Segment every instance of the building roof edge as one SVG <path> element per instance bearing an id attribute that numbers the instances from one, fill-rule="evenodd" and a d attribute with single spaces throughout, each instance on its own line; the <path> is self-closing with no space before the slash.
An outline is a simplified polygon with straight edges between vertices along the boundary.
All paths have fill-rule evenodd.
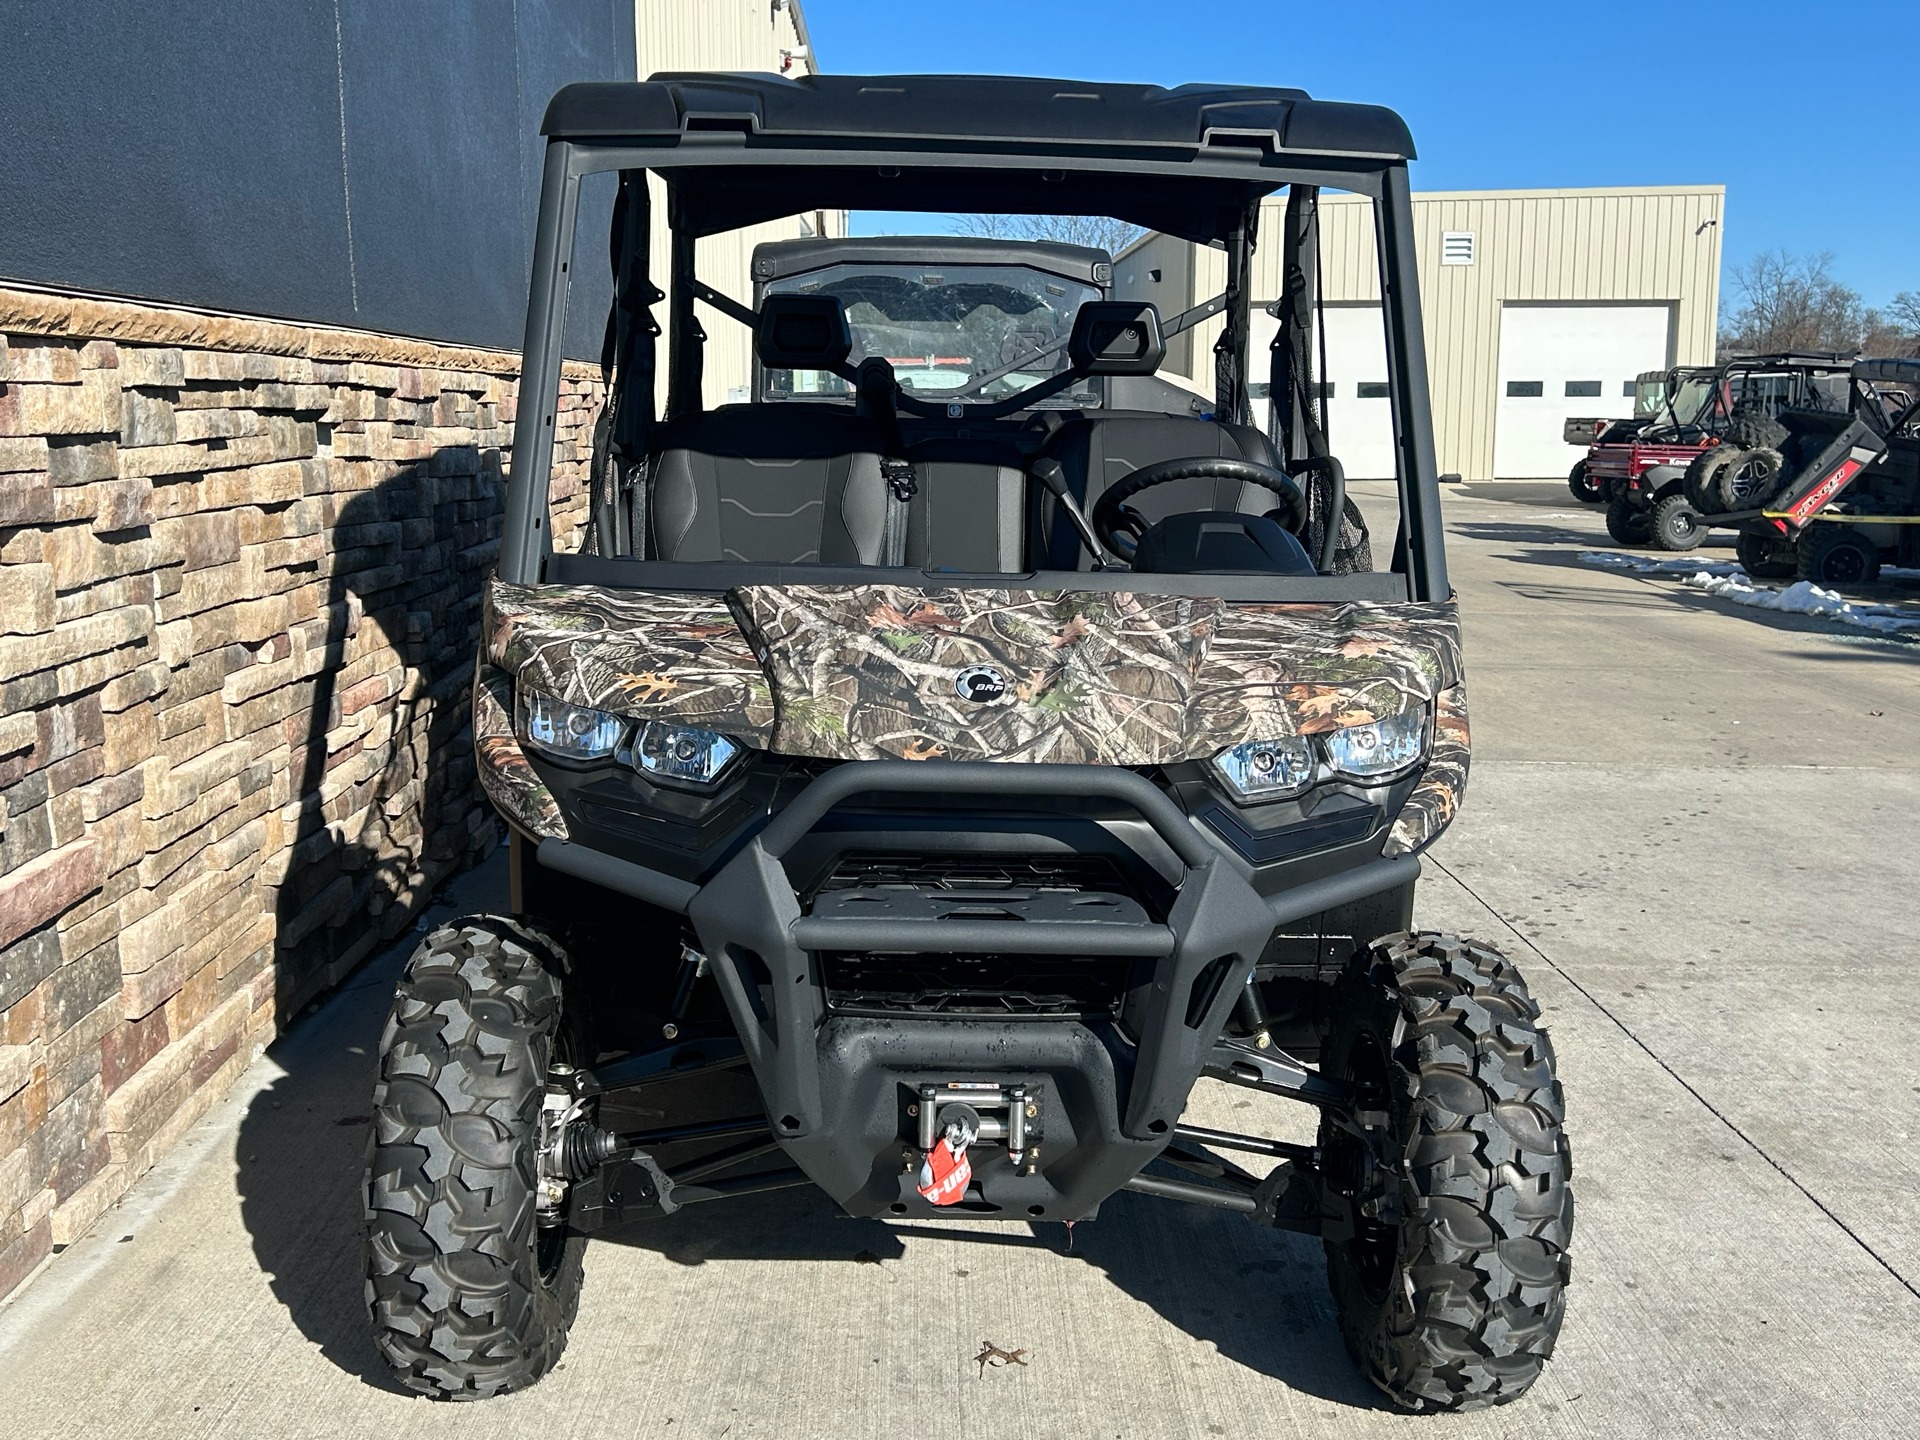
<path id="1" fill-rule="evenodd" d="M 1566 198 L 1653 195 L 1725 195 L 1725 184 L 1706 185 L 1650 185 L 1644 186 L 1418 191 L 1412 192 L 1412 201 Z M 1325 203 L 1359 203 L 1368 201 L 1368 197 L 1346 192 L 1323 194 Z M 1267 198 L 1266 204 L 1284 204 L 1284 194 Z"/>

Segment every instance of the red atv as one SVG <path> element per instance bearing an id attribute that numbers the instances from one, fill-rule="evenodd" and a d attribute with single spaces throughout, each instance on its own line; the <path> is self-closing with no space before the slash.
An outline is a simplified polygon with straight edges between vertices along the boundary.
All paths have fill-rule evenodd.
<path id="1" fill-rule="evenodd" d="M 1691 369 L 1645 371 L 1635 378 L 1634 411 L 1631 417 L 1569 417 L 1563 424 L 1563 440 L 1587 453 L 1572 467 L 1568 478 L 1571 494 L 1582 503 L 1604 503 L 1608 497 L 1606 484 L 1589 472 L 1590 451 L 1597 445 L 1623 444 L 1665 418 L 1668 399 L 1683 376 L 1697 372 Z"/>

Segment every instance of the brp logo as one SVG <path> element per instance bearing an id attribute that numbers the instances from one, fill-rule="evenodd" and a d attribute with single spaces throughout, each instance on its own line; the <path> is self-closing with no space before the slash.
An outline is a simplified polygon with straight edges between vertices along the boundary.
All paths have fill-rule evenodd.
<path id="1" fill-rule="evenodd" d="M 954 686 L 959 697 L 972 703 L 987 704 L 1001 700 L 1007 693 L 1008 685 L 1006 676 L 994 666 L 977 665 L 959 669 L 954 678 Z"/>

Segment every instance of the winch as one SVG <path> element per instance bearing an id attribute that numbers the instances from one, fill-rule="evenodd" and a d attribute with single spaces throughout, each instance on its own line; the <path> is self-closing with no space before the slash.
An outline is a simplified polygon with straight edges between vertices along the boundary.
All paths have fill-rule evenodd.
<path id="1" fill-rule="evenodd" d="M 953 1204 L 964 1198 L 972 1169 L 965 1152 L 978 1141 L 1003 1142 L 1015 1175 L 1032 1176 L 1039 1160 L 1039 1094 L 1036 1086 L 981 1081 L 924 1082 L 917 1087 L 918 1101 L 909 1107 L 909 1116 L 917 1120 L 916 1139 L 921 1159 L 919 1192 L 936 1205 Z"/>

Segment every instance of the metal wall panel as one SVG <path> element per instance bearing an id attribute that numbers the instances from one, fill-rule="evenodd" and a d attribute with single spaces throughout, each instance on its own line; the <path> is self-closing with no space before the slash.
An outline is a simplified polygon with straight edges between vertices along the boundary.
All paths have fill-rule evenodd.
<path id="1" fill-rule="evenodd" d="M 1492 476 L 1501 308 L 1508 301 L 1659 301 L 1675 306 L 1672 364 L 1710 363 L 1715 348 L 1724 186 L 1427 193 L 1414 195 L 1414 218 L 1439 465 L 1471 479 Z M 1323 194 L 1321 256 L 1329 302 L 1379 301 L 1372 203 L 1366 197 L 1328 192 Z M 1170 257 L 1178 249 L 1191 254 L 1191 288 L 1180 299 L 1184 306 L 1218 293 L 1224 282 L 1224 254 L 1155 235 L 1128 251 L 1116 274 L 1177 271 Z M 1189 356 L 1176 356 L 1181 374 L 1206 390 L 1211 388 L 1210 352 L 1220 323 L 1197 326 Z M 1278 247 L 1270 242 L 1255 252 L 1253 292 L 1257 304 L 1279 295 Z M 1459 230 L 1476 235 L 1473 265 L 1441 265 L 1442 236 Z M 1284 196 L 1263 207 L 1261 231 L 1277 235 L 1284 208 Z M 1123 285 L 1121 293 L 1161 300 Z"/>
<path id="2" fill-rule="evenodd" d="M 803 16 L 796 0 L 777 10 L 765 0 L 635 0 L 637 72 L 642 78 L 661 71 L 782 72 L 783 50 L 793 56 L 785 73 L 795 76 L 819 72 L 813 57 L 796 53 L 808 44 Z M 797 216 L 701 239 L 696 250 L 696 270 L 702 280 L 744 304 L 752 304 L 751 251 L 762 241 L 799 238 L 804 232 Z M 710 408 L 740 394 L 749 383 L 752 358 L 751 335 L 738 323 L 701 304 L 696 315 L 708 338 L 704 352 L 703 403 Z M 655 282 L 664 289 L 669 251 L 664 185 L 654 178 L 651 253 Z M 846 234 L 846 212 L 826 212 L 825 234 Z M 660 379 L 657 403 L 665 405 L 664 378 Z M 666 306 L 655 312 L 665 328 Z M 667 336 L 662 338 L 662 377 Z"/>
<path id="3" fill-rule="evenodd" d="M 400 7 L 375 0 L 228 0 L 224 3 L 0 0 L 0 224 L 0 278 L 508 349 L 520 346 L 543 145 L 537 126 L 551 92 L 572 80 L 633 78 L 632 0 L 423 0 Z M 582 277 L 567 346 L 572 354 L 597 354 L 608 291 L 602 266 Z M 595 199 L 602 234 L 611 187 Z"/>

